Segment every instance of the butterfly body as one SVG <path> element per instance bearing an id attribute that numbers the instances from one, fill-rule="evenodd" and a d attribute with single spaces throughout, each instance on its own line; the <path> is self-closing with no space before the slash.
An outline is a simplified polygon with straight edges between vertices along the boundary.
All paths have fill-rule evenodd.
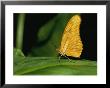
<path id="1" fill-rule="evenodd" d="M 59 54 L 60 52 L 61 56 L 68 56 L 75 57 L 79 58 L 81 54 L 83 49 L 83 45 L 80 37 L 80 31 L 81 17 L 78 15 L 76 15 L 72 17 L 67 24 L 66 28 L 65 29 L 62 37 L 61 44 L 59 50 Z"/>

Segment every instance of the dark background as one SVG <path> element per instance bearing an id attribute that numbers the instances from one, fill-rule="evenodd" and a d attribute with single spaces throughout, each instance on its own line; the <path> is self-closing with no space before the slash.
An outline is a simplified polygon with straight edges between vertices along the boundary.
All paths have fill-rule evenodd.
<path id="1" fill-rule="evenodd" d="M 92 13 L 88 14 L 81 14 L 82 22 L 81 23 L 80 30 L 81 38 L 83 43 L 84 49 L 81 55 L 82 58 L 86 58 L 91 59 L 93 60 L 97 58 L 97 15 L 95 12 L 94 14 Z"/>
<path id="2" fill-rule="evenodd" d="M 83 47 L 84 47 L 83 51 L 81 55 L 81 58 L 87 58 L 91 60 L 97 60 L 97 14 L 95 13 L 88 13 L 90 14 L 86 13 L 88 14 L 81 14 L 82 22 L 81 21 L 80 31 L 81 39 L 83 43 Z M 26 16 L 24 28 L 24 32 L 23 47 L 23 52 L 26 56 L 27 54 L 34 45 L 36 42 L 36 35 L 38 31 L 39 30 L 35 30 L 38 29 L 42 26 L 48 21 L 53 18 L 53 17 L 57 15 L 58 14 L 26 14 Z M 14 47 L 16 47 L 15 44 L 16 35 L 17 23 L 18 14 L 14 14 Z M 33 30 L 30 30 L 31 29 Z"/>

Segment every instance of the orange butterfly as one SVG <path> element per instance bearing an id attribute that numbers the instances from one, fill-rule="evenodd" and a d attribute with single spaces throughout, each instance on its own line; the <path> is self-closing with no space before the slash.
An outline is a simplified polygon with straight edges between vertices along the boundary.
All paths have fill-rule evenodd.
<path id="1" fill-rule="evenodd" d="M 81 17 L 79 15 L 75 15 L 68 21 L 70 22 L 68 22 L 63 34 L 60 47 L 58 50 L 61 55 L 61 56 L 65 56 L 66 57 L 66 56 L 70 56 L 78 58 L 80 58 L 80 54 L 81 55 L 83 49 L 83 45 L 80 37 L 80 31 Z M 67 58 L 70 59 L 68 57 Z"/>

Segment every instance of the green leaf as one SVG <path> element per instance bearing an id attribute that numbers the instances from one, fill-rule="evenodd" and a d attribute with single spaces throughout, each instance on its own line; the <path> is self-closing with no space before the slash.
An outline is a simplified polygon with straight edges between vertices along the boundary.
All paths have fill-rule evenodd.
<path id="1" fill-rule="evenodd" d="M 21 49 L 14 48 L 13 51 L 14 62 L 14 66 L 15 65 L 19 63 L 23 60 L 24 60 L 25 57 L 22 51 L 21 50 Z"/>
<path id="2" fill-rule="evenodd" d="M 83 61 L 79 60 L 72 60 L 70 63 L 68 59 L 61 59 L 60 63 L 58 60 L 58 57 L 28 57 L 26 58 L 16 65 L 15 64 L 14 70 L 14 74 L 17 75 L 95 75 L 97 74 L 96 71 L 97 73 L 96 69 L 97 71 L 96 66 L 97 68 L 96 64 L 96 61 L 82 60 Z"/>
<path id="3" fill-rule="evenodd" d="M 20 56 L 25 57 L 22 51 L 21 50 L 21 49 L 14 48 L 13 51 L 13 55 L 16 56 Z"/>

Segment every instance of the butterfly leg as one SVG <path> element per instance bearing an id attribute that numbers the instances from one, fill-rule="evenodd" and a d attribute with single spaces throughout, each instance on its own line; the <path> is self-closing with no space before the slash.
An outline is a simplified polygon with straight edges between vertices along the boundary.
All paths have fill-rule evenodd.
<path id="1" fill-rule="evenodd" d="M 60 63 L 60 57 L 61 57 L 60 55 L 58 60 L 59 60 Z"/>
<path id="2" fill-rule="evenodd" d="M 60 59 L 62 55 L 60 55 L 59 58 L 59 63 L 61 59 Z"/>
<path id="3" fill-rule="evenodd" d="M 68 58 L 69 62 L 72 60 L 65 55 L 66 58 Z"/>
<path id="4" fill-rule="evenodd" d="M 64 55 L 60 54 L 62 55 L 59 56 L 59 63 L 61 59 L 60 58 Z"/>

